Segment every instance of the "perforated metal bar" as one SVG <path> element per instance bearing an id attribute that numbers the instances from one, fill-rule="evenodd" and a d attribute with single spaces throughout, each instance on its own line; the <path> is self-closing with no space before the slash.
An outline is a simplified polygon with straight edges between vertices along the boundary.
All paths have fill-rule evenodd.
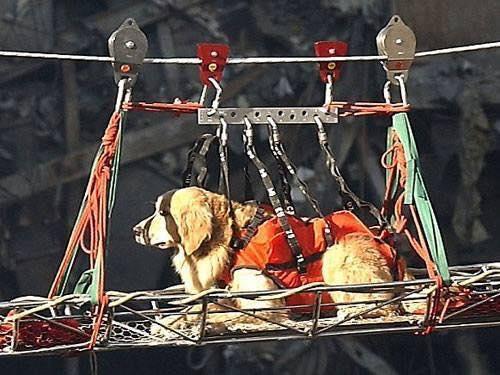
<path id="1" fill-rule="evenodd" d="M 338 123 L 338 108 L 328 112 L 322 107 L 290 107 L 286 108 L 280 107 L 258 107 L 256 108 L 219 108 L 217 112 L 212 115 L 211 108 L 202 108 L 198 110 L 198 123 L 201 125 L 218 125 L 220 117 L 224 118 L 228 125 L 244 125 L 244 118 L 246 117 L 251 121 L 252 125 L 268 125 L 267 116 L 272 117 L 277 124 L 315 124 L 315 116 L 319 117 L 324 124 L 333 124 Z"/>

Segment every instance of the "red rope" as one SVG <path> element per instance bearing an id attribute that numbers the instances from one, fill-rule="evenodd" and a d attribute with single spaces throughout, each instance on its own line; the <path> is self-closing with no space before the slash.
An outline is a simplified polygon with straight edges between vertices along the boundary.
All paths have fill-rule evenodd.
<path id="1" fill-rule="evenodd" d="M 89 349 L 95 345 L 100 328 L 107 305 L 107 298 L 104 292 L 105 277 L 104 273 L 108 215 L 108 192 L 111 175 L 111 169 L 118 145 L 119 139 L 118 134 L 121 115 L 115 111 L 111 117 L 102 140 L 100 152 L 95 162 L 93 172 L 89 178 L 85 196 L 86 200 L 82 209 L 81 214 L 72 231 L 64 256 L 49 293 L 49 299 L 61 292 L 62 283 L 67 273 L 76 251 L 80 248 L 89 256 L 89 265 L 92 270 L 98 268 L 99 272 L 93 282 L 97 283 L 97 304 Z"/>
<path id="2" fill-rule="evenodd" d="M 352 116 L 377 115 L 391 115 L 395 113 L 407 112 L 410 108 L 409 105 L 405 105 L 401 103 L 384 103 L 362 102 L 333 102 L 326 106 L 326 110 L 338 110 L 341 117 Z M 198 109 L 203 107 L 200 103 L 194 102 L 182 101 L 178 100 L 173 103 L 156 103 L 134 102 L 128 102 L 123 104 L 122 108 L 129 111 L 134 110 L 142 111 L 165 112 L 172 112 L 176 114 L 191 113 L 195 113 Z"/>
<path id="3" fill-rule="evenodd" d="M 424 262 L 430 278 L 434 279 L 436 283 L 436 288 L 429 302 L 426 314 L 424 334 L 431 333 L 438 320 L 441 303 L 441 296 L 443 289 L 442 279 L 437 272 L 437 268 L 430 255 L 417 212 L 414 205 L 408 205 L 412 218 L 408 218 L 404 210 L 405 187 L 408 175 L 406 159 L 404 152 L 404 148 L 397 134 L 393 131 L 391 139 L 392 144 L 382 156 L 381 161 L 382 166 L 389 171 L 384 198 L 384 203 L 381 212 L 386 216 L 392 207 L 392 213 L 395 219 L 394 226 L 397 233 L 404 233 L 413 249 L 420 257 Z M 401 191 L 395 200 L 392 197 L 394 183 L 397 178 L 397 188 Z M 417 233 L 417 237 L 411 232 L 407 226 L 410 219 L 414 226 Z M 388 162 L 388 156 L 391 156 L 391 163 Z"/>
<path id="4" fill-rule="evenodd" d="M 203 107 L 200 103 L 176 100 L 174 103 L 156 103 L 134 102 L 128 102 L 123 104 L 122 107 L 124 110 L 133 111 L 131 110 L 140 111 L 165 112 L 171 112 L 178 115 L 186 113 L 195 113 L 198 109 Z"/>
<path id="5" fill-rule="evenodd" d="M 377 115 L 390 116 L 396 113 L 407 112 L 411 109 L 409 105 L 400 103 L 384 103 L 362 102 L 333 102 L 326 106 L 328 110 L 337 109 L 340 117 L 355 116 Z"/>

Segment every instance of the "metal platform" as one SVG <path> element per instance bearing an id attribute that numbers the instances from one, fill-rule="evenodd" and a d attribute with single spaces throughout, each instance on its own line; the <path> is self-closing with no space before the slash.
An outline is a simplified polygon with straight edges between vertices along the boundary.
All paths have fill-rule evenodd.
<path id="1" fill-rule="evenodd" d="M 196 296 L 186 294 L 181 287 L 174 287 L 163 290 L 126 293 L 108 291 L 109 303 L 94 351 L 101 351 L 137 348 L 201 345 L 279 340 L 310 339 L 323 336 L 404 333 L 421 333 L 429 324 L 427 312 L 415 313 L 403 313 L 387 317 L 372 317 L 381 307 L 398 303 L 415 306 L 427 304 L 436 295 L 435 281 L 424 278 L 420 278 L 412 281 L 376 284 L 337 286 L 314 284 L 302 289 L 229 294 L 226 290 L 211 290 Z M 37 297 L 24 297 L 8 302 L 0 303 L 0 356 L 60 354 L 87 349 L 92 321 L 90 299 L 85 295 L 69 295 L 53 300 Z M 451 267 L 454 287 L 441 297 L 442 304 L 446 306 L 446 300 L 460 299 L 460 303 L 453 307 L 441 308 L 439 321 L 433 323 L 435 331 L 500 326 L 500 262 L 467 266 Z M 273 312 L 278 316 L 280 311 L 258 311 L 238 310 L 222 302 L 223 298 L 276 298 L 295 293 L 314 293 L 317 297 L 307 314 L 289 314 L 289 318 L 276 320 L 268 313 Z M 335 290 L 361 293 L 386 291 L 395 293 L 394 299 L 369 303 L 357 302 L 358 313 L 340 317 L 331 312 L 327 314 L 319 313 L 332 305 L 320 303 L 322 293 Z M 190 322 L 177 326 L 161 323 L 159 319 L 182 317 L 190 316 Z M 231 318 L 243 315 L 262 319 L 257 323 L 232 323 Z M 212 314 L 226 314 L 224 326 L 214 326 L 210 323 Z M 464 298 L 462 287 L 467 288 L 467 297 Z M 213 305 L 219 306 L 217 311 L 210 310 Z M 13 319 L 13 314 L 17 314 L 17 319 Z"/>

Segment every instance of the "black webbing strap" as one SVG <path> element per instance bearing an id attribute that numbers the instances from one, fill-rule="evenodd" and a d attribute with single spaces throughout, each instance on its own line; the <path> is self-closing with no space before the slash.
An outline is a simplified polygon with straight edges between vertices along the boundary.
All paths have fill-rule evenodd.
<path id="1" fill-rule="evenodd" d="M 255 198 L 255 194 L 254 190 L 252 186 L 251 177 L 249 171 L 249 162 L 248 158 L 245 158 L 244 163 L 244 178 L 245 182 L 244 187 L 244 200 L 247 201 L 251 200 Z"/>
<path id="2" fill-rule="evenodd" d="M 299 189 L 319 217 L 324 219 L 324 215 L 321 211 L 318 201 L 314 198 L 307 185 L 297 174 L 297 169 L 286 153 L 286 150 L 281 140 L 277 124 L 271 117 L 268 117 L 268 129 L 270 142 L 272 141 L 277 156 L 285 167 L 287 171 L 292 178 L 294 183 Z M 324 230 L 325 240 L 328 247 L 334 244 L 331 229 L 326 221 L 325 222 L 326 225 Z"/>
<path id="3" fill-rule="evenodd" d="M 228 211 L 229 215 L 232 220 L 232 228 L 234 234 L 236 231 L 236 220 L 231 198 L 229 175 L 228 156 L 228 151 L 227 142 L 228 138 L 227 129 L 227 123 L 222 116 L 220 117 L 218 126 L 216 134 L 219 140 L 219 155 L 220 165 L 219 188 L 219 193 L 225 195 L 228 201 Z"/>
<path id="4" fill-rule="evenodd" d="M 306 273 L 305 260 L 294 232 L 290 225 L 287 217 L 265 165 L 258 157 L 253 142 L 253 133 L 252 126 L 249 120 L 245 117 L 245 129 L 243 134 L 243 138 L 246 154 L 253 163 L 258 171 L 267 192 L 271 204 L 278 219 L 278 221 L 285 234 L 286 240 L 295 259 L 297 268 L 300 273 Z"/>
<path id="5" fill-rule="evenodd" d="M 274 134 L 269 130 L 268 126 L 268 132 L 269 136 L 268 139 L 271 152 L 277 164 L 277 169 L 280 181 L 281 195 L 285 209 L 285 212 L 288 214 L 295 215 L 295 208 L 291 196 L 291 188 L 288 180 L 286 176 L 286 166 L 283 162 L 279 154 L 280 150 L 276 146 L 277 142 L 279 144 L 279 140 L 274 139 Z"/>
<path id="6" fill-rule="evenodd" d="M 182 175 L 183 187 L 187 187 L 192 185 L 193 171 L 195 163 L 198 161 L 200 166 L 195 185 L 201 187 L 205 187 L 208 169 L 207 168 L 207 155 L 214 141 L 219 140 L 214 134 L 203 134 L 197 139 L 188 153 L 186 165 Z"/>
<path id="7" fill-rule="evenodd" d="M 365 201 L 360 198 L 349 188 L 338 167 L 332 150 L 328 142 L 328 137 L 323 125 L 323 124 L 317 115 L 314 119 L 317 125 L 318 140 L 325 155 L 326 163 L 327 167 L 339 186 L 339 191 L 346 209 L 351 210 L 357 207 L 359 209 L 367 208 L 372 216 L 376 219 L 381 229 L 387 226 L 387 220 L 372 203 Z"/>
<path id="8" fill-rule="evenodd" d="M 277 264 L 270 263 L 266 265 L 266 270 L 271 271 L 277 271 L 284 270 L 293 269 L 295 266 L 294 262 L 287 262 L 283 263 L 275 263 Z M 321 259 L 324 254 L 324 252 L 317 252 L 305 258 L 305 265 L 312 263 L 320 259 Z"/>

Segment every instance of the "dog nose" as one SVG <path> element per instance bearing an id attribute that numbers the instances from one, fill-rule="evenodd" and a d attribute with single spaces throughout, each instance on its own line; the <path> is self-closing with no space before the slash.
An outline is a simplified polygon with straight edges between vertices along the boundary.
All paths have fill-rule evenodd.
<path id="1" fill-rule="evenodd" d="M 134 226 L 132 230 L 133 230 L 133 232 L 136 236 L 140 236 L 141 235 L 143 231 L 142 227 L 138 226 Z"/>

